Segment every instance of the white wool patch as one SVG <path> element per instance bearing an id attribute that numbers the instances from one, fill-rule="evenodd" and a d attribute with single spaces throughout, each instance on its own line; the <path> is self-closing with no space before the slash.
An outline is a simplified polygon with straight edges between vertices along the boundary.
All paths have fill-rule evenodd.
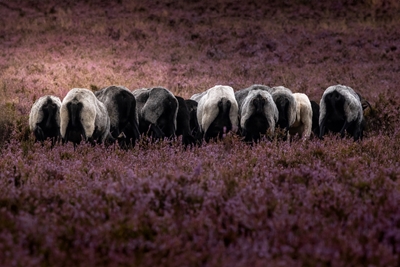
<path id="1" fill-rule="evenodd" d="M 74 88 L 69 91 L 65 97 L 62 102 L 60 113 L 61 121 L 60 130 L 62 138 L 65 138 L 67 127 L 70 119 L 68 113 L 67 104 L 70 102 L 78 103 L 82 103 L 82 109 L 81 113 L 80 120 L 85 132 L 86 137 L 88 138 L 92 137 L 94 130 L 96 129 L 102 133 L 101 141 L 105 140 L 109 132 L 110 128 L 110 121 L 107 110 L 104 104 L 97 99 L 93 92 L 87 89 L 83 88 Z"/>
<path id="2" fill-rule="evenodd" d="M 233 88 L 229 86 L 217 85 L 204 92 L 201 98 L 198 103 L 197 116 L 199 124 L 201 131 L 206 132 L 211 124 L 215 119 L 218 115 L 219 110 L 218 107 L 218 102 L 224 98 L 230 101 L 231 105 L 229 117 L 232 125 L 232 131 L 237 131 L 238 127 L 238 105 L 235 97 Z"/>
<path id="3" fill-rule="evenodd" d="M 45 103 L 50 99 L 53 103 L 57 105 L 58 109 L 58 110 L 56 114 L 56 121 L 59 127 L 60 125 L 60 112 L 61 102 L 60 98 L 52 95 L 45 95 L 36 100 L 34 104 L 32 106 L 29 117 L 29 125 L 30 129 L 32 132 L 36 130 L 37 123 L 40 123 L 43 119 L 44 114 L 43 113 L 42 108 Z"/>
<path id="4" fill-rule="evenodd" d="M 205 95 L 207 91 L 203 92 L 192 95 L 190 99 L 195 101 L 198 102 L 199 102 L 201 98 Z"/>
<path id="5" fill-rule="evenodd" d="M 310 137 L 312 129 L 312 115 L 313 115 L 311 103 L 307 95 L 302 93 L 294 93 L 293 95 L 296 101 L 296 119 L 292 126 L 290 127 L 289 131 L 291 135 L 299 134 L 301 137 L 308 138 Z"/>

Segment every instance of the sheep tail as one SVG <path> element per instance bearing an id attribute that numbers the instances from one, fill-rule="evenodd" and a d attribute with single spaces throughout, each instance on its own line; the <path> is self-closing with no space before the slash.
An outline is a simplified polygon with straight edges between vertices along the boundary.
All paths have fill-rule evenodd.
<path id="1" fill-rule="evenodd" d="M 78 102 L 70 102 L 68 106 L 69 116 L 71 121 L 71 125 L 74 127 L 77 127 L 77 120 L 79 117 L 80 111 L 82 107 L 82 104 Z"/>

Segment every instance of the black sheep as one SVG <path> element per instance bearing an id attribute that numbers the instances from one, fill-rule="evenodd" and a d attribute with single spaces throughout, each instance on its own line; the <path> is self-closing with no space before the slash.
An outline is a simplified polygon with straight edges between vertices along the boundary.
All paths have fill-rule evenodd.
<path id="1" fill-rule="evenodd" d="M 156 87 L 152 88 L 145 88 L 132 91 L 133 95 L 135 96 L 139 118 L 139 130 L 141 134 L 148 134 L 156 139 L 161 139 L 165 137 L 170 138 L 175 137 L 175 133 L 177 126 L 178 101 L 174 95 L 168 90 L 162 87 Z"/>
<path id="2" fill-rule="evenodd" d="M 186 100 L 179 96 L 175 96 L 178 101 L 179 105 L 177 116 L 177 121 L 176 136 L 182 136 L 182 142 L 185 147 L 189 145 L 194 145 L 197 141 L 196 136 L 192 134 L 192 130 L 197 121 L 196 110 L 193 110 L 193 104 L 192 102 L 196 103 L 197 108 L 197 102 L 190 100 Z M 190 107 L 190 111 L 189 109 L 188 105 Z M 196 122 L 193 121 L 194 118 Z"/>
<path id="3" fill-rule="evenodd" d="M 126 148 L 133 146 L 140 137 L 138 122 L 138 116 L 136 108 L 136 101 L 134 96 L 130 90 L 122 86 L 110 86 L 95 92 L 96 97 L 106 106 L 110 119 L 110 133 L 113 139 L 117 139 L 121 147 Z"/>

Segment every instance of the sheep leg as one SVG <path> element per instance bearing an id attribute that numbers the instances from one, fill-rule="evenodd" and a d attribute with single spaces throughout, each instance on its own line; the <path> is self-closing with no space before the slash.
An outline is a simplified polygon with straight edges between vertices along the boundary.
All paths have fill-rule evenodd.
<path id="1" fill-rule="evenodd" d="M 51 140 L 51 148 L 53 148 L 55 144 L 57 137 L 52 137 Z"/>
<path id="2" fill-rule="evenodd" d="M 341 138 L 344 138 L 345 134 L 345 131 L 348 127 L 349 124 L 346 120 L 340 132 L 341 136 Z"/>
<path id="3" fill-rule="evenodd" d="M 66 131 L 65 136 L 65 138 L 63 138 L 63 144 L 69 143 L 68 142 L 70 139 L 71 134 L 70 131 Z"/>
<path id="4" fill-rule="evenodd" d="M 320 131 L 319 138 L 322 139 L 322 138 L 325 133 L 326 127 L 325 125 L 326 121 L 326 117 L 324 117 L 320 125 Z"/>
<path id="5" fill-rule="evenodd" d="M 290 135 L 289 131 L 290 127 L 289 122 L 288 120 L 287 123 L 284 129 L 284 139 L 282 140 L 286 141 L 289 140 L 290 142 Z"/>
<path id="6" fill-rule="evenodd" d="M 165 136 L 161 129 L 156 125 L 152 123 L 150 125 L 150 129 L 152 132 L 153 137 L 159 139 L 161 139 L 165 137 Z"/>
<path id="7" fill-rule="evenodd" d="M 36 139 L 36 141 L 40 141 L 43 142 L 45 138 L 44 133 L 40 126 L 38 124 L 34 132 Z"/>
<path id="8" fill-rule="evenodd" d="M 130 123 L 133 125 L 133 129 L 134 135 L 135 140 L 139 140 L 140 138 L 140 134 L 138 125 L 135 119 L 132 119 L 134 120 Z"/>
<path id="9" fill-rule="evenodd" d="M 358 141 L 358 140 L 363 138 L 363 130 L 361 126 L 362 125 L 356 125 L 356 130 L 355 128 L 353 139 L 354 137 L 354 141 Z"/>
<path id="10" fill-rule="evenodd" d="M 252 133 L 247 131 L 246 129 L 242 129 L 242 136 L 244 136 L 244 141 L 247 142 L 251 142 L 253 139 Z"/>
<path id="11" fill-rule="evenodd" d="M 110 134 L 113 138 L 117 138 L 119 137 L 121 133 L 118 127 L 114 127 L 110 128 Z"/>
<path id="12" fill-rule="evenodd" d="M 304 136 L 303 134 L 304 138 L 305 139 L 309 139 L 311 135 L 312 129 L 312 125 L 308 123 L 306 125 L 305 123 Z"/>

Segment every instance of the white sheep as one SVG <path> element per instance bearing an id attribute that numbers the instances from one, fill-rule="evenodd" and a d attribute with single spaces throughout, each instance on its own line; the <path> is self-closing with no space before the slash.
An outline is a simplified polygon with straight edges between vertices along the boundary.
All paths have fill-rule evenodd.
<path id="1" fill-rule="evenodd" d="M 289 135 L 293 136 L 297 134 L 302 138 L 306 139 L 310 138 L 311 133 L 312 129 L 312 124 L 313 112 L 311 103 L 307 95 L 302 93 L 293 93 L 296 103 L 296 118 L 294 123 L 290 126 L 289 131 Z"/>
<path id="2" fill-rule="evenodd" d="M 223 134 L 230 131 L 237 132 L 238 128 L 238 105 L 235 97 L 233 88 L 229 86 L 217 85 L 202 93 L 202 97 L 198 100 L 197 117 L 200 129 L 203 134 L 206 141 L 217 137 L 221 138 Z"/>
<path id="3" fill-rule="evenodd" d="M 74 88 L 68 92 L 62 102 L 60 113 L 61 120 L 60 127 L 61 136 L 64 142 L 72 141 L 75 145 L 81 142 L 82 136 L 85 141 L 90 141 L 93 145 L 95 141 L 100 143 L 105 141 L 110 133 L 110 119 L 105 105 L 97 99 L 93 92 L 87 89 L 81 88 Z"/>
<path id="4" fill-rule="evenodd" d="M 347 131 L 355 140 L 362 139 L 363 135 L 363 126 L 364 122 L 363 113 L 363 107 L 359 95 L 350 87 L 342 85 L 335 85 L 327 88 L 324 92 L 320 102 L 320 115 L 319 119 L 320 131 L 320 138 L 322 138 L 326 131 L 336 132 L 340 132 L 342 139 Z"/>
<path id="5" fill-rule="evenodd" d="M 34 134 L 37 141 L 43 141 L 48 138 L 51 138 L 52 146 L 59 139 L 60 133 L 60 113 L 61 101 L 58 97 L 51 95 L 46 95 L 39 98 L 33 105 L 30 112 L 29 119 L 29 125 L 30 129 Z"/>

